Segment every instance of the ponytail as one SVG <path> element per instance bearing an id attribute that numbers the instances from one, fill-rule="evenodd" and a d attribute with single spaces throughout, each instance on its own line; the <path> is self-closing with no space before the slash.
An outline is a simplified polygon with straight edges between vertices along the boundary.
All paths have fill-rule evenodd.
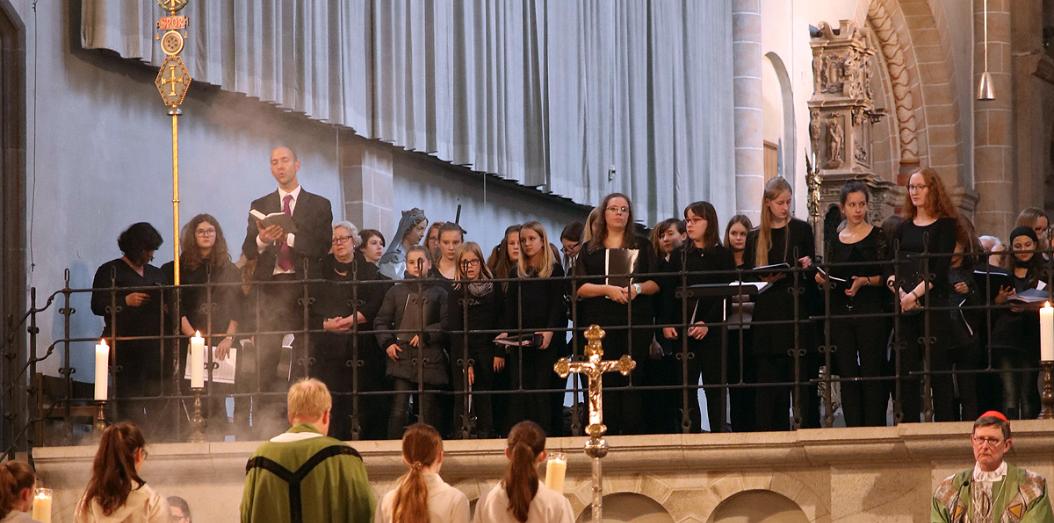
<path id="1" fill-rule="evenodd" d="M 108 516 L 125 503 L 131 491 L 139 488 L 146 483 L 138 474 L 135 468 L 135 457 L 137 452 L 145 447 L 145 439 L 136 425 L 128 422 L 121 422 L 106 428 L 102 435 L 92 466 L 92 475 L 82 499 L 80 509 L 85 513 L 90 512 L 92 500 L 98 503 L 104 515 Z"/>
<path id="2" fill-rule="evenodd" d="M 411 468 L 401 479 L 393 500 L 392 511 L 392 523 L 416 523 L 429 521 L 428 502 L 428 489 L 423 474 L 424 469 L 433 465 L 439 458 L 442 448 L 442 440 L 437 430 L 429 425 L 422 423 L 416 423 L 407 429 L 403 437 L 403 457 Z"/>
<path id="3" fill-rule="evenodd" d="M 9 461 L 0 465 L 0 518 L 5 517 L 15 509 L 21 498 L 21 494 L 24 490 L 33 488 L 36 478 L 31 468 L 25 463 L 13 461 Z"/>
<path id="4" fill-rule="evenodd" d="M 526 522 L 530 505 L 539 488 L 539 478 L 536 466 L 536 460 L 539 454 L 544 451 L 545 443 L 545 434 L 539 425 L 531 421 L 521 421 L 511 429 L 508 439 L 508 447 L 510 464 L 503 481 L 504 486 L 509 502 L 509 510 L 517 521 Z"/>

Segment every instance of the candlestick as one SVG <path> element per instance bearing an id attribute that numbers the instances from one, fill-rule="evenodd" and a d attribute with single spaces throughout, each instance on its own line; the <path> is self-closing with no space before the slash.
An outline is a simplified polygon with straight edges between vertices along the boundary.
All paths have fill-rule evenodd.
<path id="1" fill-rule="evenodd" d="M 1041 350 L 1040 361 L 1054 361 L 1054 307 L 1051 306 L 1050 302 L 1046 302 L 1040 310 L 1040 348 Z"/>
<path id="2" fill-rule="evenodd" d="M 99 344 L 96 345 L 95 362 L 95 378 L 94 399 L 97 401 L 106 401 L 108 393 L 108 376 L 109 348 L 105 339 L 101 339 Z"/>
<path id="3" fill-rule="evenodd" d="M 1041 380 L 1042 384 L 1040 397 L 1042 406 L 1039 419 L 1054 419 L 1054 362 L 1048 361 L 1044 361 L 1040 363 L 1041 367 Z"/>
<path id="4" fill-rule="evenodd" d="M 33 500 L 31 513 L 32 519 L 42 523 L 51 523 L 52 509 L 52 489 L 48 488 L 36 488 Z"/>
<path id="5" fill-rule="evenodd" d="M 191 338 L 190 346 L 191 350 L 189 363 L 191 370 L 191 388 L 198 389 L 204 387 L 204 339 L 201 337 L 200 332 L 196 332 L 194 337 Z"/>
<path id="6" fill-rule="evenodd" d="M 567 466 L 566 457 L 563 453 L 551 453 L 547 461 L 545 483 L 547 487 L 560 493 L 563 493 Z"/>

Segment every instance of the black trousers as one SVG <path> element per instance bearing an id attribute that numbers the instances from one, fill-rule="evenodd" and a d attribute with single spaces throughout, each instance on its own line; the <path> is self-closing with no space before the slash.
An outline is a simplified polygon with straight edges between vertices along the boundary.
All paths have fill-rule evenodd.
<path id="1" fill-rule="evenodd" d="M 888 323 L 881 317 L 861 319 L 846 319 L 832 318 L 830 326 L 830 341 L 836 348 L 832 355 L 833 370 L 841 379 L 882 376 L 885 365 L 886 346 L 889 334 Z M 840 382 L 843 414 L 847 427 L 872 426 L 885 426 L 888 397 L 882 382 L 877 380 L 859 382 L 847 381 Z M 874 309 L 858 308 L 855 312 L 860 314 L 881 313 L 880 306 Z"/>
<path id="2" fill-rule="evenodd" d="M 401 439 L 406 425 L 412 422 L 409 418 L 409 402 L 411 395 L 415 397 L 416 422 L 421 422 L 436 426 L 438 421 L 436 394 L 428 392 L 424 393 L 417 393 L 418 383 L 402 378 L 393 378 L 392 383 L 395 393 L 392 400 L 388 425 L 388 439 Z M 436 389 L 434 385 L 430 386 L 426 384 L 423 389 Z"/>
<path id="3" fill-rule="evenodd" d="M 168 376 L 162 376 L 162 368 L 172 368 L 168 365 L 163 365 L 161 360 L 163 352 L 157 340 L 136 340 L 134 341 L 117 341 L 114 347 L 116 367 L 114 371 L 115 386 L 113 396 L 117 400 L 116 404 L 118 420 L 132 421 L 148 434 L 155 434 L 163 437 L 172 420 L 163 414 L 165 402 L 160 396 L 163 382 Z"/>
<path id="4" fill-rule="evenodd" d="M 506 432 L 514 425 L 523 420 L 530 420 L 539 424 L 548 435 L 552 433 L 554 424 L 550 393 L 533 392 L 538 390 L 552 388 L 552 364 L 553 358 L 551 348 L 543 350 L 536 347 L 525 347 L 512 350 L 506 360 L 509 385 L 510 390 L 522 389 L 522 392 L 510 394 L 506 401 L 507 414 L 506 419 Z"/>
<path id="5" fill-rule="evenodd" d="M 747 432 L 755 430 L 755 389 L 752 385 L 756 380 L 755 370 L 748 357 L 751 345 L 751 332 L 749 328 L 741 331 L 737 327 L 728 330 L 728 382 L 732 384 L 743 383 L 751 386 L 729 387 L 729 421 L 733 432 Z"/>
<path id="6" fill-rule="evenodd" d="M 604 422 L 608 429 L 608 434 L 644 434 L 643 395 L 639 390 L 616 391 L 612 389 L 643 383 L 642 376 L 635 370 L 628 376 L 623 376 L 617 372 L 605 373 L 602 379 L 603 387 Z M 626 329 L 605 329 L 607 333 L 604 341 L 605 359 L 618 359 L 624 354 L 629 354 L 637 363 L 646 360 L 654 329 L 650 325 L 632 328 L 632 334 Z"/>
<path id="7" fill-rule="evenodd" d="M 477 356 L 465 359 L 466 354 L 451 354 L 452 385 L 454 391 L 452 428 L 451 432 L 454 438 L 460 438 L 465 436 L 463 429 L 474 425 L 473 433 L 468 436 L 494 437 L 494 419 L 491 392 L 494 388 L 495 374 L 493 368 L 493 355 L 482 347 L 476 352 Z M 468 395 L 467 367 L 473 369 L 474 381 L 471 387 L 472 395 Z M 468 409 L 468 404 L 471 396 L 471 409 Z"/>
<path id="8" fill-rule="evenodd" d="M 900 348 L 899 379 L 901 394 L 899 399 L 902 413 L 901 422 L 920 422 L 923 408 L 924 358 L 926 358 L 925 322 L 929 320 L 929 357 L 931 392 L 934 421 L 951 421 L 956 419 L 952 370 L 950 317 L 946 311 L 924 310 L 918 313 L 900 315 L 899 331 Z"/>

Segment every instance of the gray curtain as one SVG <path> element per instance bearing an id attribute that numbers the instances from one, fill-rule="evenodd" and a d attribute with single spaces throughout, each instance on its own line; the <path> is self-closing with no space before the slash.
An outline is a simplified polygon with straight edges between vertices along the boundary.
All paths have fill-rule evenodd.
<path id="1" fill-rule="evenodd" d="M 184 56 L 194 80 L 251 96 L 323 122 L 349 127 L 357 134 L 532 186 L 537 186 L 582 203 L 596 204 L 605 193 L 619 190 L 632 197 L 637 216 L 649 222 L 676 215 L 685 204 L 698 199 L 712 200 L 724 218 L 734 211 L 732 116 L 731 0 L 306 0 L 191 0 L 183 13 L 191 19 Z M 82 0 L 82 47 L 110 49 L 127 58 L 158 65 L 163 57 L 153 39 L 155 19 L 163 14 L 152 0 Z"/>

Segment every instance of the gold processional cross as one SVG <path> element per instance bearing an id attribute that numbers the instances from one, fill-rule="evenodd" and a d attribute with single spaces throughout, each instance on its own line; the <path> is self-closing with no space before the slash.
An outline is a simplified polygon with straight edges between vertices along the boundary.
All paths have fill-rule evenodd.
<path id="1" fill-rule="evenodd" d="M 618 372 L 627 377 L 637 364 L 629 355 L 623 355 L 617 360 L 603 360 L 603 351 L 602 340 L 606 333 L 596 324 L 589 326 L 585 333 L 587 344 L 585 350 L 586 361 L 570 361 L 566 356 L 554 364 L 554 371 L 562 378 L 566 378 L 570 374 L 579 374 L 585 376 L 588 381 L 587 395 L 588 399 L 589 421 L 586 431 L 590 438 L 585 447 L 586 454 L 592 458 L 592 484 L 593 488 L 592 513 L 592 521 L 599 523 L 602 517 L 602 472 L 600 459 L 607 455 L 608 446 L 603 437 L 607 429 L 603 422 L 602 378 L 605 373 Z"/>

